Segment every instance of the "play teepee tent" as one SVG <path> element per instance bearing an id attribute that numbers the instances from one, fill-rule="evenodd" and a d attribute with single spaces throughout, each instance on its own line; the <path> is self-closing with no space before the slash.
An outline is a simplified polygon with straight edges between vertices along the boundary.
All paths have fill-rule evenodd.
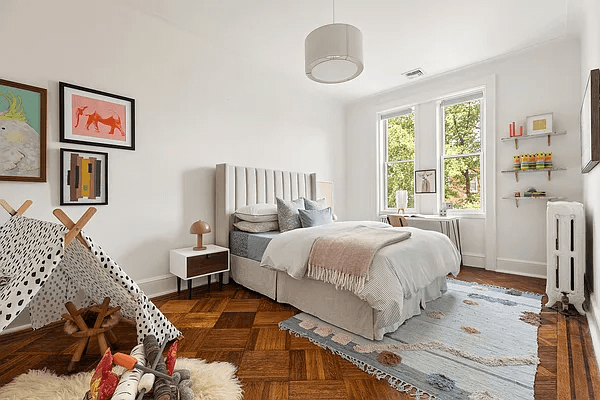
<path id="1" fill-rule="evenodd" d="M 105 297 L 110 297 L 110 306 L 120 306 L 122 315 L 136 322 L 138 343 L 142 343 L 145 336 L 153 334 L 160 343 L 177 338 L 182 335 L 146 296 L 132 279 L 87 235 L 80 231 L 96 210 L 91 207 L 78 222 L 74 223 L 60 209 L 53 212 L 64 225 L 28 218 L 22 215 L 30 203 L 25 203 L 17 212 L 5 202 L 0 200 L 1 205 L 12 215 L 0 229 L 0 331 L 4 329 L 29 305 L 32 328 L 37 329 L 60 319 L 66 302 L 73 301 L 80 289 L 88 296 L 81 305 L 100 304 Z"/>

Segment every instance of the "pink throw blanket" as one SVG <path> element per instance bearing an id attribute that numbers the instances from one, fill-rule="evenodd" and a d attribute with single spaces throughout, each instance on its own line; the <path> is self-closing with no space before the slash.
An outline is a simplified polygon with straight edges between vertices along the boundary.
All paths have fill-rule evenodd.
<path id="1" fill-rule="evenodd" d="M 307 276 L 319 280 L 333 284 L 338 288 L 349 290 L 357 293 L 361 291 L 369 277 L 369 269 L 375 253 L 382 247 L 408 239 L 412 233 L 389 228 L 367 227 L 353 227 L 346 231 L 319 238 L 314 242 L 309 258 Z"/>

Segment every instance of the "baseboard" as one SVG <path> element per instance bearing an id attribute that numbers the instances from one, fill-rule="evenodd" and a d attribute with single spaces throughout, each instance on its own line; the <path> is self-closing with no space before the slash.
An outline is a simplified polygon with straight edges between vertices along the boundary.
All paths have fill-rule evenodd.
<path id="1" fill-rule="evenodd" d="M 463 252 L 462 257 L 463 255 L 463 265 L 473 267 L 481 268 L 485 268 L 485 258 L 486 258 L 484 254 L 479 254 L 473 253 Z"/>
<path id="2" fill-rule="evenodd" d="M 171 274 L 138 280 L 137 284 L 147 296 L 149 298 L 151 298 L 173 293 L 177 291 L 177 280 L 175 276 Z M 30 322 L 28 322 L 29 318 L 26 318 L 27 322 L 19 323 L 17 319 L 7 328 L 0 332 L 0 335 L 8 334 L 13 332 L 31 328 L 32 327 Z M 192 280 L 192 287 L 207 285 L 208 281 L 207 277 L 197 278 Z M 224 273 L 223 282 L 225 284 L 229 283 L 228 272 Z M 29 310 L 27 306 L 21 314 L 28 316 L 29 314 Z M 182 291 L 187 289 L 187 285 L 186 281 L 182 281 Z M 213 275 L 212 279 L 214 283 L 217 279 L 217 275 Z"/>
<path id="3" fill-rule="evenodd" d="M 598 304 L 598 300 L 595 295 L 592 295 L 590 302 L 590 310 L 588 310 L 586 314 L 594 351 L 594 355 L 596 359 L 598 365 L 600 365 L 600 358 L 597 356 L 600 355 L 600 324 L 597 317 L 600 317 L 600 307 L 596 305 Z"/>
<path id="4" fill-rule="evenodd" d="M 497 258 L 495 271 L 498 272 L 513 274 L 538 278 L 546 278 L 546 262 L 536 262 L 502 258 Z"/>

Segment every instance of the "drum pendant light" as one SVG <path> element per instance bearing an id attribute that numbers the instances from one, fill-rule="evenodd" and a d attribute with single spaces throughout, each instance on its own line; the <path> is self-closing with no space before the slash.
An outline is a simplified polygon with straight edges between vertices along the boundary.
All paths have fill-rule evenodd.
<path id="1" fill-rule="evenodd" d="M 335 14 L 333 14 L 333 23 L 319 27 L 311 32 L 305 40 L 305 71 L 308 78 L 320 83 L 331 84 L 345 82 L 353 79 L 360 75 L 364 68 L 363 61 L 362 32 L 352 25 L 335 23 Z"/>

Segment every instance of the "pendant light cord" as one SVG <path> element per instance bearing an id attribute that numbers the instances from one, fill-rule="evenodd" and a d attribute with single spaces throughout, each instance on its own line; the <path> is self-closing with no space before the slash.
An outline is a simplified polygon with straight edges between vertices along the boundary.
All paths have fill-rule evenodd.
<path id="1" fill-rule="evenodd" d="M 335 0 L 332 0 L 332 12 L 333 16 L 332 21 L 333 25 L 335 22 Z"/>

